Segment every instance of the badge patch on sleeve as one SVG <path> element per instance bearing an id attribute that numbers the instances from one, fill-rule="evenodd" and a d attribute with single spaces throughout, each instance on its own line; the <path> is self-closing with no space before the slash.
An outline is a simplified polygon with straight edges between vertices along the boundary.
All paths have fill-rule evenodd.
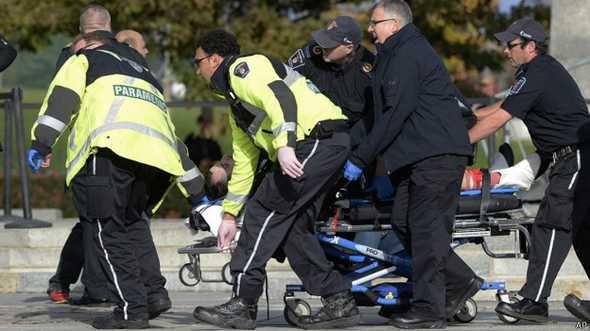
<path id="1" fill-rule="evenodd" d="M 514 95 L 518 93 L 526 83 L 526 77 L 521 77 L 510 89 L 508 95 Z"/>
<path id="2" fill-rule="evenodd" d="M 235 67 L 234 71 L 234 75 L 235 75 L 241 78 L 245 78 L 249 73 L 249 68 L 246 62 L 241 62 Z"/>
<path id="3" fill-rule="evenodd" d="M 289 59 L 288 61 L 288 65 L 293 69 L 295 69 L 304 65 L 305 64 L 303 51 L 302 49 L 298 49 Z"/>

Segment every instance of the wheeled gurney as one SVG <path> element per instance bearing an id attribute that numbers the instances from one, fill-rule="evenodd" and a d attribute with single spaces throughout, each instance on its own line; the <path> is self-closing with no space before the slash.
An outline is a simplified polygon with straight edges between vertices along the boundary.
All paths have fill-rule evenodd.
<path id="1" fill-rule="evenodd" d="M 380 249 L 357 243 L 350 236 L 360 232 L 392 230 L 390 219 L 393 201 L 373 201 L 366 199 L 338 198 L 333 204 L 333 214 L 329 219 L 318 222 L 316 227 L 319 239 L 325 250 L 326 254 L 352 283 L 352 291 L 359 305 L 368 306 L 381 306 L 393 310 L 407 306 L 411 299 L 412 287 L 411 282 L 393 282 L 392 278 L 411 277 L 411 259 L 402 249 L 392 250 Z M 453 234 L 452 249 L 469 243 L 481 245 L 485 254 L 493 258 L 527 258 L 530 241 L 529 229 L 533 219 L 524 216 L 521 210 L 521 201 L 516 197 L 517 189 L 490 189 L 485 181 L 483 190 L 461 192 Z M 302 285 L 287 285 L 284 297 L 285 304 L 284 317 L 290 324 L 295 325 L 296 315 L 311 314 L 310 305 L 306 301 L 296 297 L 296 293 L 305 291 Z M 482 290 L 495 290 L 497 299 L 506 302 L 513 302 L 517 300 L 515 293 L 508 291 L 504 281 L 492 281 L 483 283 Z M 491 250 L 485 238 L 510 235 L 515 240 L 510 252 L 497 253 Z M 464 306 L 453 318 L 457 321 L 465 323 L 472 321 L 477 316 L 477 304 L 473 299 L 469 299 Z M 518 319 L 502 315 L 497 316 L 506 323 L 517 323 Z"/>

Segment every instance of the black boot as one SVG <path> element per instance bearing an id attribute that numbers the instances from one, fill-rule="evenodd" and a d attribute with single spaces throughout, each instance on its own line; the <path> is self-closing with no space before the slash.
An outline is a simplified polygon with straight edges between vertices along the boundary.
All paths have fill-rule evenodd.
<path id="1" fill-rule="evenodd" d="M 92 322 L 92 326 L 97 329 L 146 329 L 150 327 L 149 323 L 147 319 L 130 319 L 124 320 L 118 313 L 114 313 L 110 315 L 97 318 Z"/>
<path id="2" fill-rule="evenodd" d="M 590 301 L 584 300 L 579 299 L 576 295 L 572 294 L 568 294 L 564 299 L 564 305 L 569 312 L 573 315 L 579 319 L 583 321 L 590 322 Z"/>
<path id="3" fill-rule="evenodd" d="M 517 318 L 524 320 L 536 322 L 543 323 L 548 321 L 548 307 L 547 303 L 539 303 L 531 300 L 525 297 L 524 299 L 516 303 L 511 304 L 504 302 L 500 302 L 497 306 L 495 310 L 498 313 L 512 317 Z"/>
<path id="4" fill-rule="evenodd" d="M 255 301 L 249 301 L 245 299 L 237 297 L 234 297 L 227 302 L 218 306 L 210 307 L 203 307 L 199 306 L 195 308 L 193 315 L 196 320 L 211 324 L 223 328 L 248 329 L 255 329 L 256 325 L 257 305 Z"/>
<path id="5" fill-rule="evenodd" d="M 443 329 L 447 327 L 447 323 L 446 319 L 438 319 L 434 318 L 430 315 L 423 313 L 418 312 L 415 308 L 410 308 L 407 312 L 397 315 L 392 316 L 390 323 L 397 328 L 402 329 Z"/>
<path id="6" fill-rule="evenodd" d="M 171 308 L 171 302 L 167 292 L 163 292 L 162 294 L 157 295 L 148 297 L 148 305 L 147 305 L 149 317 L 150 320 L 157 318 L 161 314 L 167 311 Z"/>
<path id="7" fill-rule="evenodd" d="M 298 319 L 298 326 L 307 329 L 319 329 L 342 328 L 358 325 L 360 321 L 360 314 L 354 298 L 351 292 L 347 290 L 326 297 L 322 299 L 324 305 L 316 314 L 309 316 L 300 316 Z"/>
<path id="8" fill-rule="evenodd" d="M 105 297 L 101 298 L 97 298 L 91 297 L 89 293 L 85 290 L 83 294 L 80 298 L 70 300 L 70 304 L 73 305 L 79 305 L 100 306 L 105 306 L 107 307 L 112 305 L 108 298 Z"/>

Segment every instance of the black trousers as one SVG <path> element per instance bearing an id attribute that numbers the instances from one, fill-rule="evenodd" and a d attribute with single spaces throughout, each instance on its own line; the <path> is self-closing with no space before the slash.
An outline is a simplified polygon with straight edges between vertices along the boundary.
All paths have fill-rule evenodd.
<path id="1" fill-rule="evenodd" d="M 110 298 L 110 293 L 107 289 L 108 281 L 100 266 L 98 259 L 94 256 L 85 260 L 84 253 L 83 227 L 81 222 L 77 222 L 72 229 L 62 249 L 56 272 L 49 280 L 49 285 L 52 290 L 56 288 L 66 290 L 73 284 L 77 282 L 81 272 L 82 276 L 81 282 L 85 285 L 85 291 L 90 297 L 98 299 Z"/>
<path id="2" fill-rule="evenodd" d="M 324 296 L 350 289 L 352 284 L 343 278 L 326 257 L 314 232 L 314 224 L 320 212 L 326 192 L 339 178 L 340 172 L 349 152 L 349 136 L 345 133 L 335 133 L 331 138 L 316 140 L 307 139 L 297 143 L 296 150 L 297 159 L 304 164 L 304 175 L 298 179 L 293 179 L 282 173 L 278 164 L 266 174 L 256 192 L 246 205 L 241 232 L 237 247 L 232 256 L 230 267 L 234 281 L 234 293 L 239 297 L 255 302 L 262 293 L 266 264 L 278 248 L 282 248 L 295 272 L 302 281 L 305 288 L 310 294 Z"/>
<path id="3" fill-rule="evenodd" d="M 418 312 L 427 316 L 442 319 L 446 318 L 445 311 L 446 297 L 463 289 L 475 275 L 471 269 L 450 247 L 461 183 L 467 160 L 465 156 L 443 155 L 429 158 L 395 172 L 390 176 L 396 188 L 395 202 L 392 213 L 392 224 L 395 232 L 406 250 L 412 257 L 413 305 Z"/>
<path id="4" fill-rule="evenodd" d="M 161 274 L 159 259 L 152 238 L 146 214 L 152 197 L 153 190 L 160 191 L 154 184 L 160 174 L 157 169 L 121 158 L 108 150 L 102 149 L 95 155 L 91 155 L 84 167 L 74 179 L 72 186 L 76 208 L 79 212 L 84 233 L 84 254 L 86 259 L 97 259 L 103 272 L 108 280 L 108 288 L 117 303 L 115 313 L 126 319 L 148 319 L 147 307 L 149 299 L 168 295 L 164 287 L 166 280 Z"/>
<path id="5" fill-rule="evenodd" d="M 573 243 L 574 249 L 589 279 L 590 279 L 590 142 L 580 146 L 580 154 L 581 168 L 578 174 L 578 182 L 576 186 L 572 219 L 573 223 Z"/>
<path id="6" fill-rule="evenodd" d="M 554 281 L 572 245 L 572 218 L 575 198 L 584 199 L 587 206 L 589 196 L 582 193 L 586 188 L 580 187 L 588 184 L 579 181 L 582 176 L 587 178 L 587 174 L 583 170 L 587 172 L 590 167 L 582 163 L 582 155 L 590 156 L 581 150 L 568 155 L 554 164 L 549 168 L 549 183 L 534 222 L 531 237 L 531 244 L 527 271 L 526 282 L 518 294 L 522 296 L 538 302 L 545 302 L 550 295 Z M 581 218 L 579 224 L 580 228 L 574 231 L 575 236 L 581 240 L 577 232 L 583 228 Z M 582 206 L 579 199 L 578 210 Z M 588 244 L 579 243 L 583 246 Z M 584 161 L 588 164 L 588 160 Z"/>

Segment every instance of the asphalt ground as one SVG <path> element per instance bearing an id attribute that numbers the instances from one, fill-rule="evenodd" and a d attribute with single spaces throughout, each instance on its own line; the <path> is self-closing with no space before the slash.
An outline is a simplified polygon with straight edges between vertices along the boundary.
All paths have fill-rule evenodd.
<path id="1" fill-rule="evenodd" d="M 83 307 L 51 303 L 43 293 L 21 293 L 17 294 L 0 294 L 0 330 L 94 330 L 90 324 L 93 319 L 102 315 L 108 315 L 111 307 Z M 550 302 L 550 322 L 543 324 L 530 323 L 506 324 L 499 320 L 493 310 L 496 303 L 491 301 L 478 302 L 478 314 L 475 320 L 469 323 L 454 323 L 449 325 L 448 330 L 565 330 L 586 329 L 590 330 L 590 326 L 581 323 L 566 311 L 561 302 Z M 192 316 L 192 312 L 195 306 L 199 305 L 210 306 L 222 303 L 228 299 L 229 293 L 223 292 L 170 292 L 173 308 L 154 320 L 150 321 L 151 330 L 218 330 L 214 326 L 196 323 Z M 257 330 L 282 330 L 297 329 L 290 326 L 283 318 L 283 301 L 270 301 L 270 319 L 267 320 L 266 300 L 261 299 L 259 306 Z M 387 320 L 377 315 L 378 307 L 361 307 L 361 325 L 350 330 L 391 330 L 395 328 L 387 324 Z M 319 308 L 319 300 L 310 300 L 313 310 Z"/>

